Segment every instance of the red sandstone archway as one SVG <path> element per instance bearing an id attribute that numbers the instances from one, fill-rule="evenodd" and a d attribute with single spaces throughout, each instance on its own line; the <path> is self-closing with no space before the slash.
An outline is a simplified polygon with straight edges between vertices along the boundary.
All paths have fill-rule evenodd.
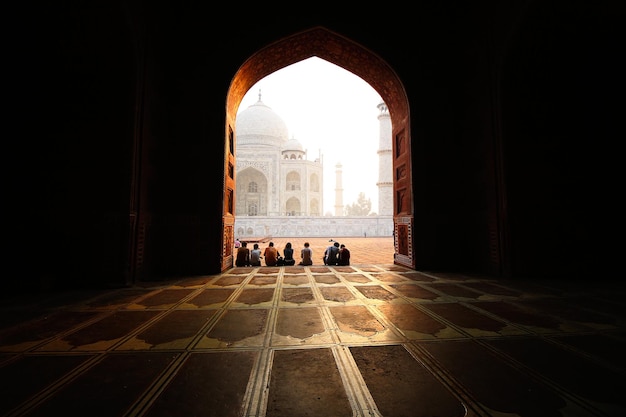
<path id="1" fill-rule="evenodd" d="M 235 157 L 234 152 L 236 136 L 235 127 L 235 120 L 238 108 L 245 93 L 259 80 L 280 69 L 311 57 L 315 56 L 348 70 L 368 83 L 377 91 L 389 109 L 392 124 L 394 196 L 394 234 L 395 248 L 394 263 L 400 264 L 414 268 L 415 264 L 412 241 L 413 209 L 413 201 L 411 185 L 410 123 L 408 100 L 403 85 L 393 70 L 377 55 L 360 45 L 323 27 L 315 27 L 277 41 L 260 50 L 248 59 L 239 69 L 233 79 L 226 100 L 226 145 L 224 189 L 222 271 L 233 266 L 231 242 L 234 238 L 234 223 Z"/>

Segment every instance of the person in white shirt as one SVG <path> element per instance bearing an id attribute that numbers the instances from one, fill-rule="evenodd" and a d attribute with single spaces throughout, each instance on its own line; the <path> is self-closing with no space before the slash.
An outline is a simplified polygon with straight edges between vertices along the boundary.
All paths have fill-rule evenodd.
<path id="1" fill-rule="evenodd" d="M 258 243 L 253 244 L 253 248 L 250 253 L 250 265 L 253 266 L 261 266 L 261 250 L 259 247 Z"/>

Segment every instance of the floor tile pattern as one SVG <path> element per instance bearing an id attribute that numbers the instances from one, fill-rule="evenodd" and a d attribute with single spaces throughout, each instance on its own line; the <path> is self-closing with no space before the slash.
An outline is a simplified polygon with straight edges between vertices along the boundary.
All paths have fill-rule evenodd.
<path id="1" fill-rule="evenodd" d="M 623 286 L 554 282 L 501 281 L 485 277 L 414 271 L 394 264 L 357 264 L 346 267 L 311 266 L 234 268 L 222 274 L 146 284 L 140 287 L 57 295 L 40 302 L 4 303 L 0 342 L 1 416 L 233 416 L 256 417 L 344 416 L 626 416 L 626 398 L 623 393 L 626 370 L 625 293 Z"/>

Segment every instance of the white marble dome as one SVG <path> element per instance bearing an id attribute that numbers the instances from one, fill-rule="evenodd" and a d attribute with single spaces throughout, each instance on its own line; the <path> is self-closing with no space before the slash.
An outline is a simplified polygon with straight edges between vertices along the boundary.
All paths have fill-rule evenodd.
<path id="1" fill-rule="evenodd" d="M 284 145 L 283 143 L 282 150 L 285 151 L 291 151 L 304 152 L 304 149 L 300 141 L 294 138 L 290 138 Z"/>
<path id="2" fill-rule="evenodd" d="M 239 113 L 236 119 L 236 139 L 237 147 L 250 145 L 259 146 L 269 146 L 281 148 L 288 140 L 288 129 L 283 119 L 268 106 L 263 103 L 260 98 L 257 102 L 246 109 Z"/>

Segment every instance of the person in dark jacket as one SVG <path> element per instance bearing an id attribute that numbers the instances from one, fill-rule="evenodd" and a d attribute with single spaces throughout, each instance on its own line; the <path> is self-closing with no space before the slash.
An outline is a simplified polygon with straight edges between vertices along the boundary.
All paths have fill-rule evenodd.
<path id="1" fill-rule="evenodd" d="M 290 266 L 295 265 L 295 260 L 293 257 L 294 249 L 292 248 L 292 244 L 289 242 L 287 242 L 284 248 L 283 253 L 284 259 L 283 261 L 285 266 Z"/>
<path id="2" fill-rule="evenodd" d="M 334 243 L 326 248 L 323 259 L 325 265 L 337 265 L 338 261 L 338 257 L 339 249 L 340 244 L 339 243 L 335 241 Z"/>
<path id="3" fill-rule="evenodd" d="M 338 260 L 338 265 L 350 265 L 350 252 L 348 248 L 343 244 L 341 244 L 339 249 Z"/>

